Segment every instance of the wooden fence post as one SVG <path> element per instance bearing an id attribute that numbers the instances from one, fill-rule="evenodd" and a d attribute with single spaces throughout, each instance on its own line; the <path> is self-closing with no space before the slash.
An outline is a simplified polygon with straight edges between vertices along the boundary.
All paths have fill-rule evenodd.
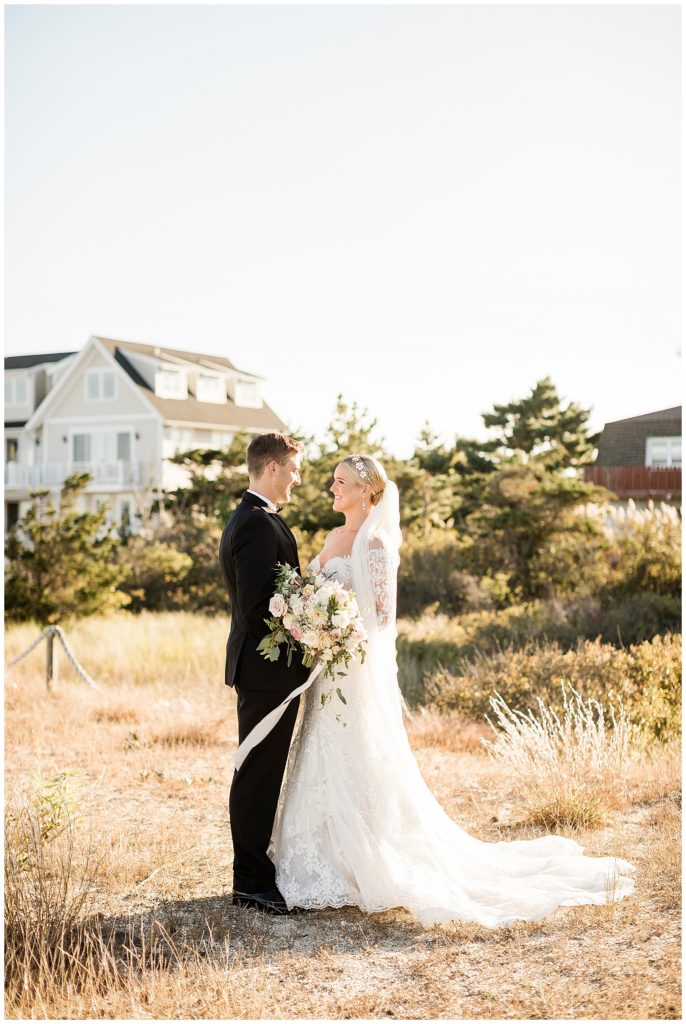
<path id="1" fill-rule="evenodd" d="M 46 678 L 47 689 L 52 690 L 54 681 L 57 677 L 57 650 L 54 644 L 54 632 L 49 632 L 46 637 L 47 643 L 47 655 Z"/>

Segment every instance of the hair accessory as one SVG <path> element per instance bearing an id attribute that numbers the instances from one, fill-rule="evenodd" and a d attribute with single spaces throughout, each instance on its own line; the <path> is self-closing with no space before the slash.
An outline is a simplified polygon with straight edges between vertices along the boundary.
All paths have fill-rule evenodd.
<path id="1" fill-rule="evenodd" d="M 350 460 L 353 464 L 356 470 L 360 477 L 364 478 L 368 478 L 368 473 L 365 467 L 363 460 L 357 455 L 351 455 Z"/>

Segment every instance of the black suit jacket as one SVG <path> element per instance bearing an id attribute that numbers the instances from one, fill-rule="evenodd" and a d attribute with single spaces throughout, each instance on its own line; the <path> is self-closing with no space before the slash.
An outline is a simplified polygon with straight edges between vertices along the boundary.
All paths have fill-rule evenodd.
<path id="1" fill-rule="evenodd" d="M 300 570 L 296 541 L 291 531 L 278 514 L 269 512 L 265 502 L 247 490 L 224 528 L 219 549 L 220 563 L 229 598 L 232 617 L 226 652 L 225 683 L 240 689 L 290 692 L 308 677 L 309 670 L 302 665 L 301 657 L 294 654 L 289 668 L 283 646 L 278 661 L 269 662 L 257 650 L 258 644 L 268 631 L 264 620 L 269 617 L 268 604 L 274 592 L 277 563 L 286 563 Z"/>

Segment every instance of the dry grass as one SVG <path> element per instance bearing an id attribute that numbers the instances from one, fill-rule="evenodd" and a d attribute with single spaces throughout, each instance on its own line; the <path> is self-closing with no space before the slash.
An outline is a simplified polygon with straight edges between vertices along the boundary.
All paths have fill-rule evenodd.
<path id="1" fill-rule="evenodd" d="M 539 698 L 537 711 L 530 709 L 525 713 L 513 710 L 499 694 L 491 699 L 495 739 L 486 741 L 485 746 L 511 777 L 514 788 L 525 804 L 529 823 L 551 829 L 586 827 L 598 827 L 606 821 L 611 810 L 619 808 L 625 799 L 627 770 L 640 754 L 633 744 L 636 731 L 625 714 L 610 707 L 608 716 L 599 701 L 583 698 L 574 688 L 570 692 L 562 685 L 562 714 L 558 715 Z"/>
<path id="2" fill-rule="evenodd" d="M 483 749 L 483 740 L 492 736 L 492 730 L 485 724 L 469 721 L 459 714 L 448 712 L 441 712 L 434 708 L 419 706 L 408 714 L 406 726 L 414 749 L 435 748 L 453 752 L 477 752 Z"/>
<path id="3" fill-rule="evenodd" d="M 680 766 L 677 745 L 651 748 L 629 765 L 621 798 L 599 829 L 573 831 L 590 854 L 624 856 L 637 866 L 637 893 L 613 906 L 562 908 L 545 920 L 492 931 L 469 924 L 424 929 L 402 910 L 368 916 L 351 907 L 282 919 L 264 918 L 229 904 L 231 852 L 227 802 L 236 738 L 234 695 L 223 684 L 224 623 L 183 615 L 84 623 L 68 632 L 70 642 L 104 692 L 93 693 L 61 662 L 61 680 L 53 695 L 45 693 L 42 651 L 8 674 L 6 697 L 6 787 L 8 796 L 30 792 L 29 780 L 39 764 L 44 826 L 65 798 L 71 814 L 52 817 L 65 825 L 53 852 L 71 850 L 72 868 L 65 898 L 78 897 L 80 877 L 89 895 L 57 943 L 67 952 L 7 978 L 6 1018 L 125 1019 L 467 1018 L 474 1019 L 674 1019 L 680 1015 Z M 479 729 L 453 716 L 414 716 L 407 725 L 424 776 L 449 814 L 477 837 L 490 841 L 536 836 L 510 773 L 479 750 Z M 8 634 L 6 654 L 8 661 L 36 635 L 24 627 Z M 50 781 L 66 770 L 74 783 L 70 794 Z M 45 876 L 66 877 L 56 860 Z M 67 920 L 57 903 L 55 920 Z M 89 883 L 88 864 L 98 867 Z"/>

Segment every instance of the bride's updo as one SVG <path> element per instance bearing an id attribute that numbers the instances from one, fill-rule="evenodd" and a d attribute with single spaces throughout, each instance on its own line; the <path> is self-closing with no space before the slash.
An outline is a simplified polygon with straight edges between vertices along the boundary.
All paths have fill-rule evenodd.
<path id="1" fill-rule="evenodd" d="M 348 466 L 357 482 L 363 485 L 368 484 L 371 488 L 371 504 L 376 505 L 380 501 L 386 487 L 387 477 L 384 469 L 380 462 L 371 456 L 354 454 L 343 458 L 342 463 Z"/>

